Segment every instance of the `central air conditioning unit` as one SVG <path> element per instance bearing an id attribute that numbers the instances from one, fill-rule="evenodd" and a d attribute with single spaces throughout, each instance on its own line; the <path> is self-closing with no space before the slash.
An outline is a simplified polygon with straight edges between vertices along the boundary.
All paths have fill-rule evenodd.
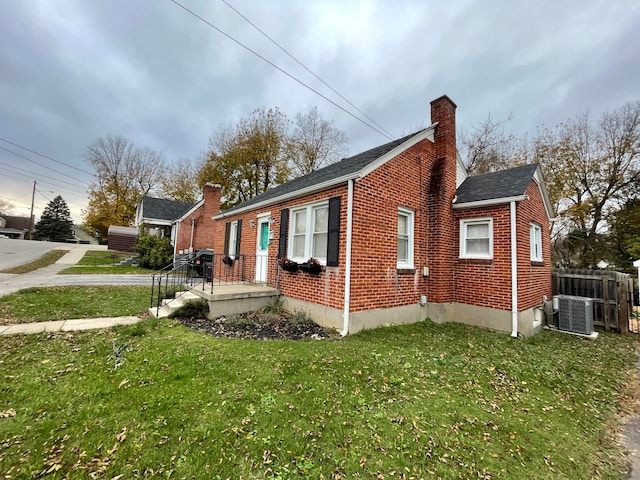
<path id="1" fill-rule="evenodd" d="M 573 296 L 558 295 L 554 297 L 555 308 L 558 312 L 558 330 L 587 335 L 593 334 L 593 300 L 589 298 Z"/>

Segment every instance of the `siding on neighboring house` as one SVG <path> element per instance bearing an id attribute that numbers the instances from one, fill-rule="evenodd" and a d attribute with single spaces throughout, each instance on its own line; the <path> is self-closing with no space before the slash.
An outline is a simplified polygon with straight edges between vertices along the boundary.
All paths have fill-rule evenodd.
<path id="1" fill-rule="evenodd" d="M 110 250 L 126 252 L 134 252 L 138 236 L 138 229 L 134 227 L 115 226 L 113 225 L 108 228 L 108 249 Z"/>

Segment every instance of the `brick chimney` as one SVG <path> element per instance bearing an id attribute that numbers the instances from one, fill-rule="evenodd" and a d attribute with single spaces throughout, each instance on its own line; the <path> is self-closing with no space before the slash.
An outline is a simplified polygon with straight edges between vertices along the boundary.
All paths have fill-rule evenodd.
<path id="1" fill-rule="evenodd" d="M 431 268 L 430 281 L 430 301 L 436 303 L 452 303 L 454 298 L 454 285 L 453 278 L 457 247 L 452 202 L 456 192 L 456 123 L 455 119 L 456 105 L 450 98 L 445 95 L 431 101 L 431 123 L 438 123 L 435 131 L 434 156 L 428 188 L 429 216 L 429 222 L 430 232 L 434 232 L 429 239 L 429 255 Z"/>

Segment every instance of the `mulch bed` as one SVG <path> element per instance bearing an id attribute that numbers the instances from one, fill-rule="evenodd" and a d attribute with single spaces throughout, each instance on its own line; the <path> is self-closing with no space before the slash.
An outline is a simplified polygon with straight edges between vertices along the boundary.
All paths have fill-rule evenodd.
<path id="1" fill-rule="evenodd" d="M 254 312 L 237 315 L 223 316 L 213 320 L 198 318 L 179 318 L 175 319 L 185 326 L 195 331 L 221 337 L 260 340 L 293 340 L 338 338 L 340 336 L 335 331 L 326 329 L 310 321 L 295 322 L 295 316 L 286 312 L 278 314 L 268 313 L 258 313 Z"/>

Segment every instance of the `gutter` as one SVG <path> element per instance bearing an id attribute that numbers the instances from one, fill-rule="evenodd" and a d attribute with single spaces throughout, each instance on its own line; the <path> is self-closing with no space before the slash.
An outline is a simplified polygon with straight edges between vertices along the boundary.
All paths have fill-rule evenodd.
<path id="1" fill-rule="evenodd" d="M 530 198 L 526 195 L 517 195 L 519 196 L 506 197 L 491 199 L 460 203 L 453 202 L 452 206 L 454 210 L 466 208 L 473 208 L 498 205 L 515 202 L 528 200 Z"/>
<path id="2" fill-rule="evenodd" d="M 347 335 L 349 331 L 350 311 L 350 285 L 351 271 L 352 249 L 353 198 L 354 190 L 354 180 L 350 179 L 348 182 L 347 218 L 346 243 L 345 275 L 344 296 L 343 329 L 339 334 L 343 337 Z"/>
<path id="3" fill-rule="evenodd" d="M 511 337 L 517 338 L 518 334 L 518 296 L 517 273 L 517 256 L 516 233 L 516 201 L 512 200 L 510 203 L 510 225 L 511 247 L 511 281 L 512 313 L 512 328 Z"/>

